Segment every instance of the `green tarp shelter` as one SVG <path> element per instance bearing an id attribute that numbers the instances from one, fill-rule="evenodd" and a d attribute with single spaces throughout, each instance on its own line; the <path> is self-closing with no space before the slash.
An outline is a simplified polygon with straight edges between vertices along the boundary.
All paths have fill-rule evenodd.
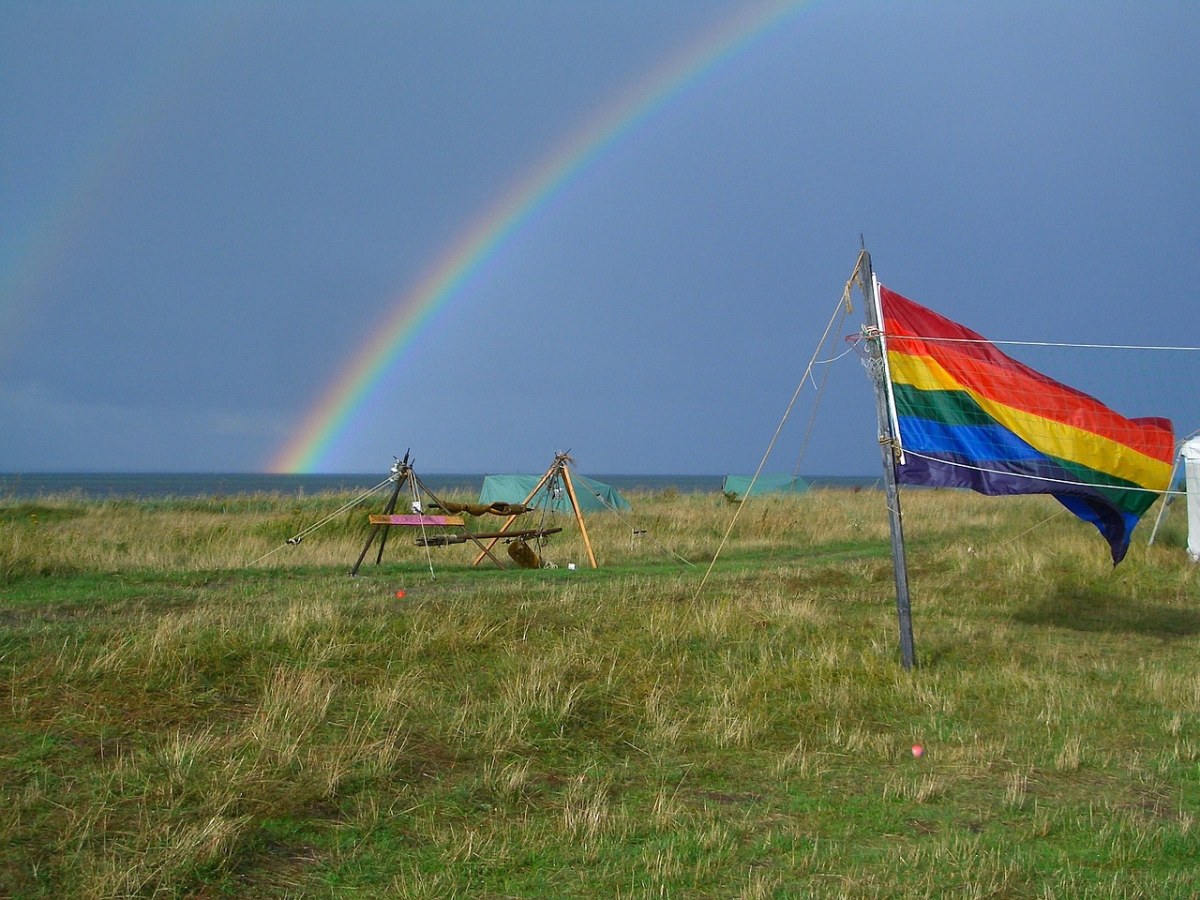
<path id="1" fill-rule="evenodd" d="M 750 492 L 755 495 L 774 493 L 803 493 L 809 490 L 809 483 L 801 477 L 784 474 L 764 474 L 759 475 L 756 480 L 753 475 L 728 475 L 723 479 L 722 492 L 742 500 Z M 750 491 L 750 483 L 754 481 L 753 490 Z"/>
<path id="2" fill-rule="evenodd" d="M 478 502 L 486 505 L 495 502 L 522 503 L 543 476 L 511 474 L 509 475 L 485 475 Z M 595 511 L 608 509 L 625 510 L 631 509 L 629 502 L 612 486 L 572 472 L 570 476 L 581 511 Z M 549 509 L 558 512 L 570 512 L 571 508 L 565 485 L 556 478 L 557 496 L 550 496 L 550 485 L 544 485 L 529 502 L 530 506 Z"/>

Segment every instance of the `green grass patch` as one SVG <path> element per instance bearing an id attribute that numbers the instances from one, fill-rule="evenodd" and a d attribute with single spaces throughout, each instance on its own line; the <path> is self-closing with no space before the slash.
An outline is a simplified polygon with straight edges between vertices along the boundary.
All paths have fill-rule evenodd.
<path id="1" fill-rule="evenodd" d="M 347 576 L 366 539 L 366 508 L 352 510 L 294 546 L 286 538 L 347 502 L 339 496 L 145 504 L 42 497 L 36 508 L 0 507 L 0 896 L 19 896 L 698 896 L 1186 896 L 1200 892 L 1196 810 L 1200 808 L 1200 598 L 1196 570 L 1176 546 L 1137 544 L 1115 571 L 1102 541 L 1043 497 L 1002 500 L 929 490 L 904 498 L 918 668 L 900 668 L 886 515 L 879 493 L 817 491 L 760 507 L 674 493 L 634 497 L 634 513 L 590 516 L 586 524 L 601 567 L 590 569 L 574 522 L 541 551 L 555 569 L 472 567 L 473 545 L 424 550 L 397 528 L 377 566 L 373 549 L 356 578 Z"/>

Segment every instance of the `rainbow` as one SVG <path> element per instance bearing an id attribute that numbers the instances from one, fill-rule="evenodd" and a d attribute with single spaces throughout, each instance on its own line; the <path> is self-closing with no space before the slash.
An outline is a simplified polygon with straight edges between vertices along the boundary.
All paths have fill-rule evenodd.
<path id="1" fill-rule="evenodd" d="M 817 6 L 817 0 L 775 0 L 751 7 L 707 33 L 621 95 L 548 154 L 529 176 L 517 182 L 456 240 L 393 307 L 381 325 L 329 385 L 267 467 L 273 473 L 301 473 L 315 471 L 326 462 L 334 444 L 366 402 L 373 388 L 447 303 L 462 292 L 472 278 L 534 213 L 621 139 L 694 84 L 805 9 Z"/>

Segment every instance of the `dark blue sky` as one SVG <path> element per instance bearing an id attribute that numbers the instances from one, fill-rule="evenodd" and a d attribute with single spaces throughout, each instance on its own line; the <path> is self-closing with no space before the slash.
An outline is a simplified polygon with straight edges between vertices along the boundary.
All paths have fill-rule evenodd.
<path id="1" fill-rule="evenodd" d="M 571 449 L 584 473 L 717 473 L 754 470 L 840 297 L 863 235 L 884 284 L 997 340 L 1200 346 L 1189 266 L 1199 248 L 1200 5 L 1192 2 L 796 3 L 796 14 L 708 72 L 613 144 L 532 217 L 443 308 L 336 441 L 322 469 L 383 472 L 410 446 L 426 472 L 542 471 L 556 450 Z M 97 470 L 258 471 L 268 466 L 309 411 L 436 258 L 554 149 L 662 63 L 755 4 L 696 0 L 645 2 L 73 3 L 12 0 L 0 12 L 0 471 Z M 1012 354 L 1132 415 L 1169 415 L 1181 434 L 1200 428 L 1197 353 L 1006 348 Z M 767 468 L 790 472 L 805 445 L 804 473 L 869 475 L 879 467 L 870 385 L 852 353 L 833 362 L 810 430 L 815 391 L 803 393 Z"/>

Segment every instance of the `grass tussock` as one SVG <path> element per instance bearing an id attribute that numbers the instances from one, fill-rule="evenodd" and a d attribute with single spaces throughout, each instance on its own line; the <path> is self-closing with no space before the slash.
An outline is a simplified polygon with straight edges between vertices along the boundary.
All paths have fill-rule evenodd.
<path id="1" fill-rule="evenodd" d="M 350 506 L 296 546 L 284 542 L 348 501 L 335 495 L 140 502 L 54 497 L 0 507 L 0 895 L 58 897 L 338 895 L 393 897 L 502 896 L 1185 896 L 1200 892 L 1200 778 L 1199 575 L 1182 552 L 1180 510 L 1173 510 L 1154 547 L 1138 542 L 1116 570 L 1101 539 L 1046 498 L 991 499 L 929 490 L 904 494 L 918 669 L 899 667 L 888 526 L 879 493 L 830 490 L 733 506 L 712 495 L 635 495 L 633 513 L 589 515 L 586 524 L 601 567 L 592 571 L 574 521 L 540 553 L 556 567 L 535 571 L 471 564 L 472 545 L 424 549 L 397 528 L 377 565 L 373 547 L 356 579 L 346 574 L 367 541 L 367 505 Z"/>

